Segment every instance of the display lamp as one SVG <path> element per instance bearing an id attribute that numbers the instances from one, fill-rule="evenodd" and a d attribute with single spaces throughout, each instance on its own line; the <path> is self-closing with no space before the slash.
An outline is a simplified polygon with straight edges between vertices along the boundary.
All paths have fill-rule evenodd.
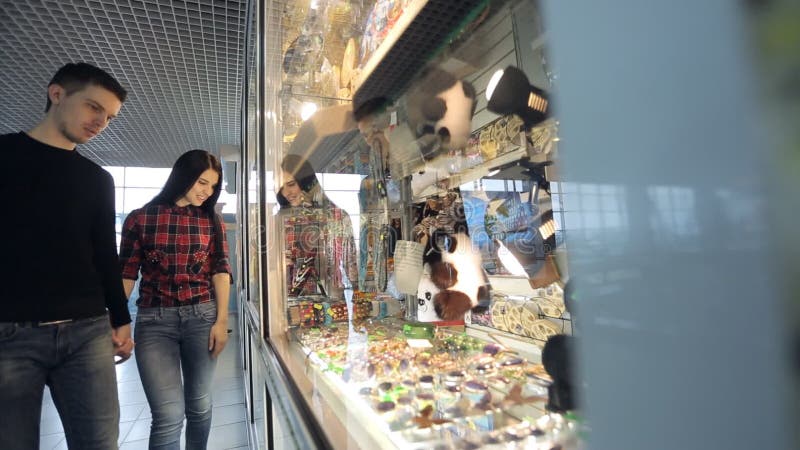
<path id="1" fill-rule="evenodd" d="M 525 277 L 529 277 L 525 269 L 515 254 L 509 249 L 498 239 L 494 239 L 497 250 L 497 256 L 503 266 L 511 275 Z"/>
<path id="2" fill-rule="evenodd" d="M 546 92 L 530 83 L 523 71 L 513 66 L 509 66 L 504 69 L 498 70 L 491 78 L 486 89 L 487 106 L 488 110 L 501 115 L 516 114 L 524 121 L 525 127 L 529 129 L 547 118 L 550 104 Z"/>
<path id="3" fill-rule="evenodd" d="M 316 113 L 319 108 L 317 104 L 313 102 L 301 102 L 295 98 L 291 98 L 288 103 L 289 108 L 297 117 L 298 115 L 303 122 L 309 119 Z M 270 112 L 267 113 L 269 116 Z"/>
<path id="4" fill-rule="evenodd" d="M 303 121 L 307 120 L 316 112 L 318 108 L 316 104 L 312 102 L 303 102 L 300 108 L 300 114 Z"/>
<path id="5" fill-rule="evenodd" d="M 511 275 L 532 278 L 536 273 L 529 272 L 533 270 L 537 271 L 541 268 L 541 264 L 536 264 L 535 261 L 543 261 L 543 257 L 537 253 L 530 243 L 523 246 L 513 245 L 511 249 L 500 240 L 495 238 L 496 256 L 502 265 Z M 555 233 L 555 222 L 551 218 L 538 225 L 538 234 L 543 241 L 552 237 Z"/>

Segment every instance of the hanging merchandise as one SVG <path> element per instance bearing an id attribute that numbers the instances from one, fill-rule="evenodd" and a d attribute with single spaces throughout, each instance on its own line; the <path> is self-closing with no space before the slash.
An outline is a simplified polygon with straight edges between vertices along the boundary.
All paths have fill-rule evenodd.
<path id="1" fill-rule="evenodd" d="M 465 312 L 480 305 L 488 305 L 489 285 L 488 279 L 481 266 L 480 254 L 474 250 L 467 232 L 463 202 L 458 191 L 450 191 L 439 198 L 430 198 L 422 205 L 418 219 L 413 231 L 414 240 L 424 246 L 421 274 L 417 288 L 417 319 L 422 321 L 445 320 L 463 320 Z"/>
<path id="2" fill-rule="evenodd" d="M 287 278 L 289 289 L 289 294 L 294 297 L 302 295 L 324 293 L 322 286 L 318 283 L 320 270 L 318 263 L 319 235 L 314 231 L 319 229 L 319 221 L 317 215 L 313 214 L 313 210 L 306 208 L 291 208 L 283 215 L 284 235 L 286 242 L 285 250 Z"/>
<path id="3" fill-rule="evenodd" d="M 412 295 L 416 294 L 420 278 L 423 274 L 423 254 L 425 249 L 425 245 L 419 242 L 407 240 L 398 240 L 394 248 L 394 274 L 396 278 L 396 286 L 400 293 Z"/>
<path id="4" fill-rule="evenodd" d="M 370 246 L 371 235 L 370 231 L 371 227 L 370 218 L 368 215 L 362 214 L 360 218 L 359 244 L 359 258 L 358 267 L 359 271 L 358 278 L 358 290 L 364 292 L 372 291 L 374 275 L 374 271 L 372 267 L 373 262 L 371 257 Z"/>
<path id="5" fill-rule="evenodd" d="M 289 46 L 285 53 L 282 66 L 284 73 L 291 77 L 298 77 L 316 70 L 321 63 L 321 53 L 323 45 L 323 38 L 321 34 L 316 33 L 298 36 Z"/>
<path id="6" fill-rule="evenodd" d="M 378 240 L 374 248 L 375 274 L 375 283 L 377 292 L 384 292 L 386 289 L 388 277 L 388 257 L 389 229 L 388 223 L 380 223 L 380 230 L 378 236 Z"/>
<path id="7" fill-rule="evenodd" d="M 372 150 L 370 161 L 371 175 L 375 183 L 375 188 L 380 198 L 385 198 L 387 195 L 387 178 L 389 177 L 388 154 L 389 150 L 388 146 L 388 142 L 381 131 L 372 134 L 369 139 L 369 144 Z"/>
<path id="8" fill-rule="evenodd" d="M 360 182 L 359 201 L 361 209 L 361 242 L 359 276 L 359 287 L 370 292 L 385 292 L 388 280 L 388 271 L 389 245 L 393 241 L 388 212 L 389 201 L 388 197 L 389 191 L 388 186 L 391 176 L 388 163 L 390 147 L 384 131 L 388 126 L 388 117 L 384 111 L 360 119 L 358 125 L 364 139 L 370 148 L 369 157 L 369 174 Z"/>
<path id="9" fill-rule="evenodd" d="M 387 265 L 390 228 L 385 221 L 385 214 L 366 213 L 361 215 L 358 279 L 358 287 L 360 291 L 369 292 L 385 292 L 388 276 L 388 269 Z"/>
<path id="10" fill-rule="evenodd" d="M 341 89 L 339 95 L 342 98 L 352 98 L 352 83 L 354 75 L 356 55 L 357 50 L 355 40 L 351 37 L 347 42 L 345 49 L 343 53 L 341 69 L 340 82 Z"/>
<path id="11" fill-rule="evenodd" d="M 305 200 L 301 205 L 282 209 L 279 215 L 284 224 L 285 252 L 287 272 L 287 284 L 290 296 L 298 296 L 318 294 L 340 296 L 342 290 L 351 288 L 358 275 L 355 245 L 352 233 L 352 225 L 347 213 L 334 205 L 316 185 L 310 192 L 304 195 Z"/>
<path id="12" fill-rule="evenodd" d="M 325 35 L 325 55 L 328 60 L 335 64 L 339 64 L 343 58 L 347 41 L 353 37 L 355 31 L 353 26 L 359 13 L 359 7 L 349 0 L 331 1 L 327 9 L 327 31 Z"/>
<path id="13" fill-rule="evenodd" d="M 545 158 L 549 158 L 553 150 L 559 140 L 558 135 L 558 121 L 553 119 L 549 119 L 530 130 L 528 153 L 533 158 L 543 154 Z M 522 121 L 519 118 L 519 122 L 512 124 L 515 126 Z M 521 129 L 516 129 L 517 132 L 522 131 Z"/>
<path id="14" fill-rule="evenodd" d="M 325 244 L 326 265 L 328 278 L 333 286 L 345 289 L 352 289 L 357 277 L 355 254 L 355 245 L 352 232 L 352 225 L 348 215 L 345 211 L 333 205 L 326 205 L 324 209 L 326 217 L 325 225 L 322 231 Z"/>
<path id="15" fill-rule="evenodd" d="M 467 225 L 463 201 L 460 193 L 456 191 L 450 191 L 440 197 L 433 197 L 426 200 L 422 207 L 421 213 L 413 230 L 414 239 L 426 245 L 430 240 L 436 231 L 452 234 L 459 232 L 466 232 Z"/>
<path id="16" fill-rule="evenodd" d="M 369 58 L 380 45 L 401 15 L 410 0 L 377 0 L 368 14 L 365 25 L 361 43 L 360 62 L 360 66 L 363 67 Z"/>

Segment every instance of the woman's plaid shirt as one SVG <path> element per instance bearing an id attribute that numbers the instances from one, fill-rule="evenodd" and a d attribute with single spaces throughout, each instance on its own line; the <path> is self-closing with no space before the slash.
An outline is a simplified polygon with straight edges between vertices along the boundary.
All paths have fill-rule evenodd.
<path id="1" fill-rule="evenodd" d="M 281 215 L 283 221 L 285 245 L 285 256 L 287 267 L 287 285 L 291 296 L 315 294 L 321 293 L 317 284 L 318 280 L 327 288 L 343 289 L 356 282 L 358 276 L 355 244 L 353 236 L 352 223 L 347 213 L 326 199 L 324 206 L 284 208 Z M 342 272 L 346 275 L 348 282 L 346 283 Z"/>
<path id="2" fill-rule="evenodd" d="M 212 222 L 204 210 L 190 205 L 184 207 L 161 205 L 152 205 L 132 211 L 125 220 L 122 231 L 120 250 L 120 259 L 123 279 L 137 279 L 140 268 L 142 274 L 137 305 L 141 307 L 174 306 L 211 302 L 213 286 L 210 278 L 217 273 L 232 273 L 228 258 L 228 247 L 224 234 L 224 226 L 221 217 L 217 216 L 222 232 L 222 254 L 216 253 L 215 235 Z"/>

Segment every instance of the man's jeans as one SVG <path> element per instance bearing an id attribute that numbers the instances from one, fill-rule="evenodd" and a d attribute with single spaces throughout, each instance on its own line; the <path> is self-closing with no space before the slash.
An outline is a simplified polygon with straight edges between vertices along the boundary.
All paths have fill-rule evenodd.
<path id="1" fill-rule="evenodd" d="M 117 448 L 119 429 L 119 406 L 111 329 L 108 317 L 103 316 L 64 323 L 34 327 L 0 321 L 0 450 L 39 450 L 39 432 L 44 386 L 48 385 L 61 419 L 69 448 L 108 450 Z"/>
<path id="2" fill-rule="evenodd" d="M 210 431 L 212 413 L 211 390 L 216 361 L 208 350 L 210 330 L 216 319 L 216 302 L 176 307 L 139 308 L 135 325 L 136 359 L 140 375 L 152 414 L 152 421 L 149 444 L 149 449 L 170 450 L 180 448 L 180 437 L 185 414 L 187 423 L 186 450 L 205 449 Z"/>

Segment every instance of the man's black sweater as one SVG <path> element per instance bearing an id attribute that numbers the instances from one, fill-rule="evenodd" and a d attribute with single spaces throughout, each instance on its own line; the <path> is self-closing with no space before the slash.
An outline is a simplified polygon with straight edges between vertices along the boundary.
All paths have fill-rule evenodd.
<path id="1" fill-rule="evenodd" d="M 109 173 L 78 153 L 46 145 L 22 133 L 0 135 L 0 157 L 5 171 L 0 177 L 0 200 L 3 213 L 0 219 L 0 322 L 43 321 L 86 318 L 104 314 L 108 308 L 114 328 L 131 322 L 122 284 L 115 240 L 115 196 L 113 179 Z"/>

